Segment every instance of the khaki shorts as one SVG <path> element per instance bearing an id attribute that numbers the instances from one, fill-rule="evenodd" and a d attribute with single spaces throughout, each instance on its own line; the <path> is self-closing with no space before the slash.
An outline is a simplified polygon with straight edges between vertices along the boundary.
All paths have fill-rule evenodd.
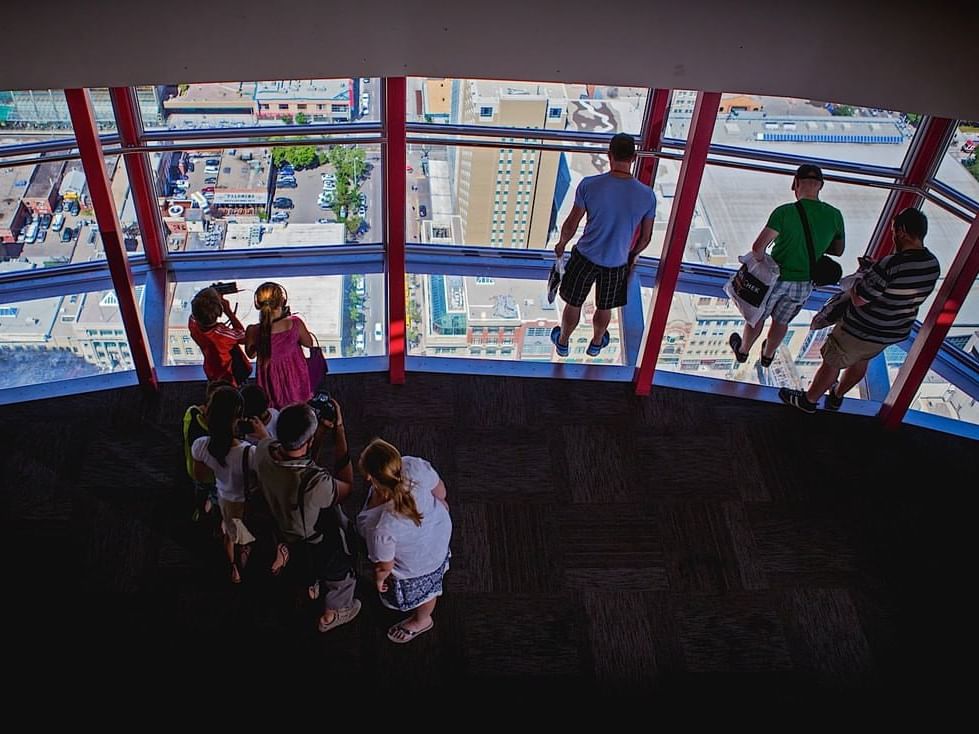
<path id="1" fill-rule="evenodd" d="M 842 325 L 836 325 L 821 348 L 821 354 L 825 363 L 834 368 L 843 369 L 865 360 L 869 360 L 881 353 L 887 345 L 863 340 L 855 337 L 843 330 Z"/>
<path id="2" fill-rule="evenodd" d="M 234 544 L 245 545 L 255 541 L 255 537 L 243 522 L 245 504 L 241 502 L 228 501 L 219 498 L 218 503 L 221 511 L 223 531 L 231 540 Z"/>

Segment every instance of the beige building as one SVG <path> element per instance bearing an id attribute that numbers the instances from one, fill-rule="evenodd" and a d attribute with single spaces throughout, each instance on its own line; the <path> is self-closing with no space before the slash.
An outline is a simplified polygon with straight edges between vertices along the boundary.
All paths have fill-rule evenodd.
<path id="1" fill-rule="evenodd" d="M 465 244 L 520 249 L 542 249 L 546 246 L 560 154 L 530 150 L 463 147 L 459 149 L 456 159 L 455 191 Z M 566 128 L 568 101 L 565 85 L 490 81 L 463 80 L 461 95 L 461 124 L 547 129 L 562 129 Z"/>

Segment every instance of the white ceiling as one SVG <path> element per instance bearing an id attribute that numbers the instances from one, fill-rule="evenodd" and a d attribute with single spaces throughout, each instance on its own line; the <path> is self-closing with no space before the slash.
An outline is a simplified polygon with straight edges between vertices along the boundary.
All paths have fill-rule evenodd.
<path id="1" fill-rule="evenodd" d="M 849 103 L 979 120 L 979 95 L 975 90 L 975 12 L 956 0 L 870 2 L 827 0 L 805 4 L 783 0 L 673 0 L 622 0 L 613 4 L 568 0 L 419 0 L 413 4 L 397 0 L 258 2 L 254 0 L 208 0 L 190 3 L 142 2 L 138 0 L 48 0 L 38 5 L 6 0 L 0 58 L 0 88 L 32 88 L 265 79 L 405 75 L 565 81 L 751 92 Z"/>

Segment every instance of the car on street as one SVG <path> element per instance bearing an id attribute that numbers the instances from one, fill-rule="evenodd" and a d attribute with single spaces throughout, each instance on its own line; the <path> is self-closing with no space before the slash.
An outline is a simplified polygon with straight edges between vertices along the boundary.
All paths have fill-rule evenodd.
<path id="1" fill-rule="evenodd" d="M 355 339 L 355 346 L 357 350 L 361 351 L 365 351 L 365 342 L 363 334 L 358 334 Z"/>
<path id="2" fill-rule="evenodd" d="M 68 205 L 68 210 L 71 215 L 77 216 L 80 212 L 80 206 L 78 200 L 71 200 Z"/>
<path id="3" fill-rule="evenodd" d="M 270 216 L 270 221 L 280 223 L 286 222 L 289 218 L 289 213 L 286 211 L 277 211 Z"/>
<path id="4" fill-rule="evenodd" d="M 202 187 L 201 191 L 206 194 L 207 193 L 212 193 L 212 195 L 216 188 L 212 185 L 208 185 L 203 187 Z"/>
<path id="5" fill-rule="evenodd" d="M 94 227 L 91 227 L 89 235 L 86 242 L 90 245 L 94 245 L 96 238 L 98 234 L 98 229 Z"/>
<path id="6" fill-rule="evenodd" d="M 374 337 L 375 341 L 381 341 L 383 338 L 383 331 L 381 323 L 377 322 L 374 329 Z"/>
<path id="7" fill-rule="evenodd" d="M 290 209 L 294 208 L 294 203 L 292 199 L 287 197 L 277 197 L 273 202 L 273 206 L 280 209 Z"/>
<path id="8" fill-rule="evenodd" d="M 296 188 L 299 186 L 295 180 L 290 180 L 288 181 L 277 181 L 276 185 L 279 188 Z"/>
<path id="9" fill-rule="evenodd" d="M 49 230 L 41 228 L 37 235 L 37 242 L 42 243 L 45 241 L 48 231 Z"/>
<path id="10" fill-rule="evenodd" d="M 204 183 L 208 185 L 213 185 L 217 183 L 217 177 L 212 176 L 204 179 Z"/>
<path id="11" fill-rule="evenodd" d="M 328 224 L 333 223 L 333 220 L 331 220 L 327 218 L 321 218 L 317 219 L 317 224 Z"/>
<path id="12" fill-rule="evenodd" d="M 42 230 L 47 230 L 52 222 L 52 215 L 49 213 L 44 213 L 40 215 L 39 221 L 39 225 Z"/>
<path id="13" fill-rule="evenodd" d="M 62 242 L 66 243 L 70 241 L 74 238 L 74 230 L 70 227 L 65 227 L 61 233 L 61 238 Z"/>
<path id="14" fill-rule="evenodd" d="M 366 206 L 362 205 L 358 208 L 358 215 L 362 218 L 366 217 L 367 211 L 367 210 Z"/>
<path id="15" fill-rule="evenodd" d="M 419 216 L 423 218 L 427 216 L 427 208 L 424 204 L 420 204 L 418 208 Z"/>

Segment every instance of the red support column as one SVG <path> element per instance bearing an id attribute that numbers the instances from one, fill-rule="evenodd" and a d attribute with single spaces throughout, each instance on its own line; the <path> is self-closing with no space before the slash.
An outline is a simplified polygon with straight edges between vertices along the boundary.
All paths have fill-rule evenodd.
<path id="1" fill-rule="evenodd" d="M 912 150 L 906 174 L 899 182 L 919 188 L 923 187 L 934 175 L 946 150 L 947 143 L 958 122 L 944 118 L 926 118 L 920 133 L 920 140 Z M 878 259 L 891 253 L 894 248 L 890 225 L 894 216 L 905 208 L 919 206 L 924 198 L 920 193 L 908 191 L 892 191 L 886 203 L 869 248 L 871 258 Z"/>
<path id="2" fill-rule="evenodd" d="M 392 384 L 403 384 L 405 380 L 406 328 L 405 258 L 407 187 L 406 172 L 407 149 L 406 136 L 406 99 L 407 89 L 405 77 L 385 78 L 385 185 L 387 204 L 387 251 L 386 262 L 388 329 L 389 379 Z"/>
<path id="3" fill-rule="evenodd" d="M 153 182 L 153 178 L 146 153 L 127 153 L 124 156 L 128 176 L 142 237 L 144 250 L 150 264 L 155 268 L 163 266 L 166 253 L 163 236 L 163 224 L 157 202 L 158 198 Z M 119 87 L 109 89 L 123 149 L 138 147 L 142 142 L 142 130 L 136 96 L 132 87 Z"/>
<path id="4" fill-rule="evenodd" d="M 658 88 L 653 91 L 653 96 L 647 111 L 647 116 L 644 122 L 644 133 L 640 149 L 644 151 L 658 151 L 661 145 L 662 135 L 667 120 L 671 95 L 671 90 Z M 655 179 L 659 159 L 652 157 L 644 157 L 640 159 L 636 176 L 638 180 L 647 185 L 651 185 Z"/>
<path id="5" fill-rule="evenodd" d="M 140 384 L 153 390 L 158 388 L 156 373 L 135 294 L 132 275 L 124 246 L 124 241 L 113 198 L 97 127 L 87 89 L 65 89 L 66 99 L 92 202 L 99 228 L 124 327 Z"/>
<path id="6" fill-rule="evenodd" d="M 643 354 L 634 376 L 635 391 L 637 395 L 648 395 L 666 326 L 700 186 L 721 97 L 718 92 L 699 92 L 695 106 L 686 148 L 678 180 L 677 191 L 657 273 L 649 325 Z"/>
<path id="7" fill-rule="evenodd" d="M 979 216 L 973 222 L 955 259 L 946 273 L 935 299 L 909 352 L 883 404 L 879 415 L 886 428 L 893 429 L 900 425 L 961 307 L 979 275 Z"/>

